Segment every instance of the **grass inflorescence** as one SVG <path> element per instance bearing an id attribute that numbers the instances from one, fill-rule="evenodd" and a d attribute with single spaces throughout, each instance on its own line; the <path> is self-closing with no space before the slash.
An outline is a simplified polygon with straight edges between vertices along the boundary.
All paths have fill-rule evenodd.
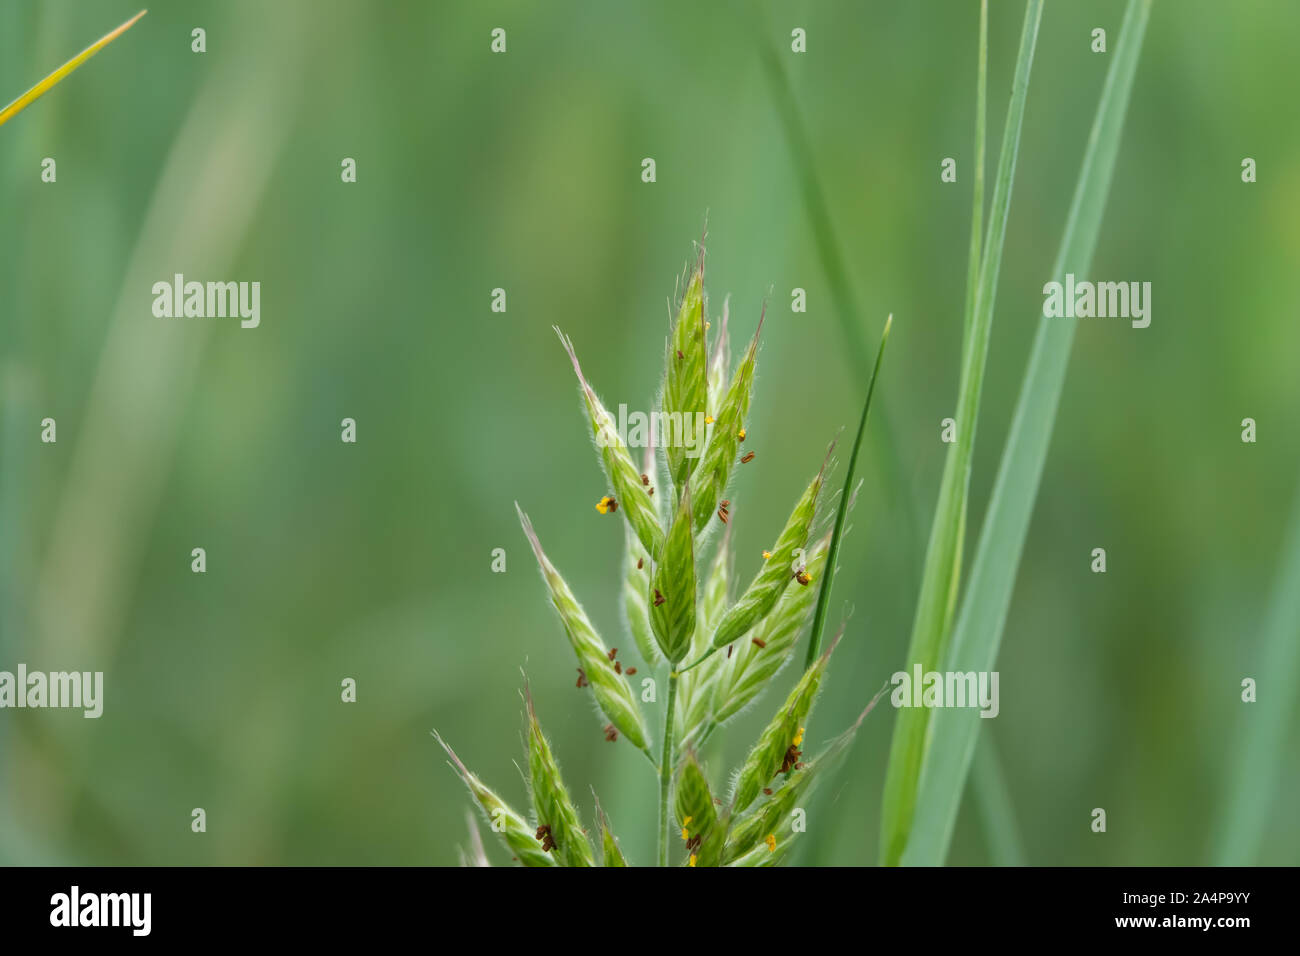
<path id="1" fill-rule="evenodd" d="M 678 858 L 685 866 L 770 865 L 786 858 L 798 831 L 790 822 L 815 778 L 847 749 L 862 718 L 817 755 L 807 754 L 808 727 L 834 649 L 818 650 L 835 559 L 852 496 L 850 488 L 876 378 L 873 372 L 840 498 L 824 493 L 835 443 L 797 498 L 750 584 L 732 597 L 733 562 L 728 486 L 738 463 L 751 460 L 753 440 L 747 430 L 762 322 L 732 371 L 729 362 L 727 307 L 710 343 L 702 246 L 684 285 L 666 352 L 659 427 L 639 461 L 584 375 L 573 343 L 557 329 L 573 370 L 609 490 L 594 510 L 626 525 L 622 576 L 624 624 L 652 681 L 651 701 L 663 696 L 663 726 L 656 745 L 625 665 L 608 646 L 545 551 L 530 519 L 518 505 L 519 518 L 578 666 L 578 689 L 594 695 L 607 742 L 627 741 L 653 762 L 658 795 L 658 864 Z M 467 769 L 444 742 L 448 754 L 494 831 L 522 865 L 628 865 L 612 826 L 597 802 L 594 829 L 585 828 L 541 725 L 531 694 L 526 692 L 526 752 L 534 817 L 528 822 Z M 710 773 L 700 747 L 726 722 L 758 699 L 792 658 L 803 632 L 810 631 L 810 662 L 734 773 Z M 687 455 L 694 421 L 706 422 L 703 448 Z M 833 532 L 816 530 L 833 505 L 836 513 Z"/>

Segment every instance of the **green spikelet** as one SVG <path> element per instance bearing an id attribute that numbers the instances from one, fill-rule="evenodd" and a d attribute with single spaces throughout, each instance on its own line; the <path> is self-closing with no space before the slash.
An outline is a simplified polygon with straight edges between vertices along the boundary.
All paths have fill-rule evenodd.
<path id="1" fill-rule="evenodd" d="M 594 858 L 575 809 L 563 783 L 557 762 L 540 726 L 530 693 L 526 692 L 528 733 L 527 738 L 527 751 L 532 798 L 539 827 L 548 827 L 555 846 L 553 851 L 566 866 L 594 866 Z"/>
<path id="2" fill-rule="evenodd" d="M 730 530 L 729 526 L 714 556 L 703 586 L 697 615 L 696 636 L 692 643 L 691 654 L 697 657 L 707 649 L 709 637 L 726 610 L 731 561 Z M 723 658 L 715 655 L 679 677 L 678 706 L 678 719 L 684 745 L 692 741 L 702 730 L 711 713 L 714 681 L 720 668 L 714 669 Z"/>
<path id="3" fill-rule="evenodd" d="M 525 867 L 546 867 L 559 865 L 543 848 L 535 835 L 535 831 L 522 816 L 512 809 L 494 792 L 469 771 L 446 742 L 434 730 L 433 735 L 445 750 L 475 801 L 483 812 L 490 829 L 499 834 L 514 856 Z"/>
<path id="4" fill-rule="evenodd" d="M 752 394 L 757 348 L 763 320 L 761 316 L 759 326 L 750 345 L 735 372 L 731 384 L 716 411 L 710 439 L 693 482 L 695 491 L 694 524 L 697 534 L 706 527 L 728 482 L 737 457 L 741 440 L 740 433 L 749 409 Z"/>
<path id="5" fill-rule="evenodd" d="M 832 770 L 838 761 L 849 749 L 861 724 L 883 694 L 883 689 L 867 706 L 852 726 L 829 743 L 817 756 L 805 764 L 802 770 L 792 770 L 787 773 L 779 786 L 773 789 L 773 793 L 740 820 L 733 822 L 723 854 L 723 863 L 729 863 L 760 846 L 766 851 L 765 839 L 768 835 L 791 836 L 796 832 L 789 826 L 790 815 L 795 808 L 806 802 L 819 782 Z"/>
<path id="6" fill-rule="evenodd" d="M 688 853 L 688 864 L 700 867 L 718 865 L 722 855 L 724 834 L 707 780 L 694 753 L 687 753 L 678 775 L 675 799 L 676 815 Z"/>
<path id="7" fill-rule="evenodd" d="M 720 724 L 745 708 L 787 664 L 793 655 L 795 644 L 810 620 L 817 597 L 817 586 L 826 562 L 830 539 L 828 534 L 815 545 L 807 557 L 805 571 L 809 585 L 789 585 L 773 610 L 754 630 L 750 639 L 738 641 L 730 659 L 715 655 L 700 670 L 713 661 L 720 661 L 712 699 L 712 718 Z"/>
<path id="8" fill-rule="evenodd" d="M 797 747 L 794 741 L 802 739 L 803 729 L 810 713 L 828 663 L 832 647 L 808 669 L 763 732 L 746 759 L 737 778 L 732 800 L 731 813 L 735 815 L 746 809 L 781 769 L 784 763 L 788 766 Z"/>
<path id="9" fill-rule="evenodd" d="M 596 807 L 599 833 L 599 842 L 601 849 L 603 867 L 628 867 L 629 865 L 616 838 L 613 833 L 608 818 L 602 808 L 599 800 L 593 790 L 593 798 Z"/>
<path id="10" fill-rule="evenodd" d="M 683 488 L 700 458 L 688 456 L 688 449 L 699 447 L 705 436 L 696 428 L 706 414 L 707 392 L 707 362 L 703 286 L 703 248 L 688 281 L 668 344 L 662 406 L 666 428 L 662 441 L 671 479 L 676 488 Z"/>
<path id="11" fill-rule="evenodd" d="M 826 468 L 824 463 L 822 469 L 808 486 L 796 504 L 779 539 L 757 575 L 740 599 L 726 612 L 712 639 L 712 648 L 719 649 L 744 635 L 769 613 L 795 575 L 796 550 L 805 548 L 816 511 L 818 495 L 821 489 Z"/>
<path id="12" fill-rule="evenodd" d="M 696 616 L 696 581 L 693 538 L 690 516 L 691 490 L 688 485 L 683 487 L 681 499 L 668 533 L 660 559 L 656 562 L 648 595 L 651 626 L 659 647 L 671 665 L 675 665 L 683 659 L 690 649 L 695 630 Z"/>
<path id="13" fill-rule="evenodd" d="M 515 502 L 523 529 L 537 560 L 554 606 L 601 710 L 616 730 L 635 746 L 648 752 L 648 735 L 643 716 L 625 677 L 616 671 L 603 642 L 562 577 L 546 556 L 530 521 Z"/>
<path id="14" fill-rule="evenodd" d="M 662 543 L 663 533 L 648 486 L 641 481 L 641 474 L 617 430 L 615 421 L 585 380 L 571 341 L 557 327 L 556 332 L 569 356 L 578 379 L 596 443 L 619 510 L 623 513 L 644 547 L 651 554 L 657 553 Z"/>

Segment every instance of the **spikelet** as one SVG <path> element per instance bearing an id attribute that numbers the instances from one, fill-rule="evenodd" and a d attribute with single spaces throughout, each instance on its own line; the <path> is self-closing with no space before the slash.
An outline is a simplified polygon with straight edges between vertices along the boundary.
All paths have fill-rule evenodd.
<path id="1" fill-rule="evenodd" d="M 593 788 L 592 793 L 597 815 L 599 836 L 598 842 L 601 848 L 603 867 L 625 867 L 629 865 L 617 840 L 613 833 L 608 819 Z"/>
<path id="2" fill-rule="evenodd" d="M 737 778 L 731 802 L 731 813 L 735 815 L 746 809 L 789 760 L 809 716 L 834 646 L 817 659 L 808 669 L 762 733 L 746 759 Z"/>
<path id="3" fill-rule="evenodd" d="M 536 557 L 553 604 L 602 712 L 614 727 L 635 746 L 648 752 L 648 734 L 642 713 L 625 677 L 616 671 L 603 642 L 561 575 L 546 556 L 530 521 L 516 502 L 516 506 L 523 529 Z"/>
<path id="4" fill-rule="evenodd" d="M 662 553 L 656 562 L 648 595 L 651 626 L 659 648 L 672 666 L 678 664 L 690 650 L 696 623 L 696 579 L 693 535 L 691 526 L 690 507 L 691 496 L 689 484 L 683 487 L 680 501 L 666 537 Z"/>
<path id="5" fill-rule="evenodd" d="M 661 438 L 671 478 L 675 488 L 682 489 L 700 459 L 688 455 L 688 447 L 698 448 L 705 436 L 696 432 L 696 425 L 707 413 L 707 354 L 703 289 L 704 251 L 701 247 L 698 261 L 688 280 L 667 347 L 662 405 L 666 432 Z"/>
<path id="6" fill-rule="evenodd" d="M 765 839 L 769 835 L 791 838 L 796 832 L 789 826 L 789 818 L 792 811 L 806 801 L 818 784 L 849 749 L 861 724 L 888 687 L 888 683 L 869 703 L 852 726 L 829 743 L 816 757 L 805 763 L 803 769 L 789 772 L 768 798 L 743 817 L 733 822 L 723 854 L 723 863 L 730 863 L 757 847 L 766 850 Z"/>
<path id="7" fill-rule="evenodd" d="M 437 732 L 433 730 L 433 735 L 444 749 L 476 802 L 482 810 L 490 828 L 499 834 L 517 860 L 524 866 L 533 867 L 557 866 L 557 862 L 548 852 L 543 851 L 541 842 L 535 837 L 535 828 L 531 827 L 523 817 L 511 808 L 492 790 L 467 769 L 450 747 Z"/>
<path id="8" fill-rule="evenodd" d="M 694 752 L 686 754 L 678 774 L 675 798 L 676 814 L 689 859 L 694 858 L 694 867 L 717 866 L 722 856 L 724 834 L 707 780 Z"/>
<path id="9" fill-rule="evenodd" d="M 527 751 L 531 794 L 539 828 L 547 826 L 555 846 L 553 851 L 566 866 L 594 866 L 594 858 L 575 809 L 563 783 L 557 762 L 537 718 L 532 698 L 526 687 L 525 694 L 527 709 Z"/>
<path id="10" fill-rule="evenodd" d="M 569 356 L 578 379 L 594 438 L 599 449 L 606 474 L 614 492 L 614 499 L 646 550 L 652 554 L 657 553 L 662 543 L 663 533 L 652 498 L 628 449 L 618 432 L 616 422 L 585 380 L 572 343 L 557 327 L 556 332 Z"/>
<path id="11" fill-rule="evenodd" d="M 769 613 L 787 586 L 794 579 L 796 560 L 795 551 L 805 547 L 816 512 L 818 496 L 823 483 L 826 466 L 824 462 L 822 468 L 807 487 L 797 502 L 779 539 L 753 581 L 735 605 L 728 609 L 713 636 L 712 648 L 719 649 L 744 635 Z"/>
<path id="12" fill-rule="evenodd" d="M 772 612 L 753 630 L 751 638 L 738 641 L 733 655 L 727 659 L 715 654 L 699 670 L 717 661 L 718 674 L 713 686 L 712 719 L 721 724 L 742 710 L 759 695 L 769 682 L 791 659 L 797 640 L 810 621 L 819 590 L 814 586 L 789 586 L 783 593 Z M 819 582 L 827 559 L 830 537 L 829 532 L 813 548 L 806 560 L 805 573 L 812 582 Z"/>
<path id="13" fill-rule="evenodd" d="M 715 420 L 710 440 L 699 466 L 695 483 L 694 525 L 698 534 L 707 526 L 725 489 L 737 457 L 743 427 L 751 401 L 757 350 L 763 320 L 760 316 L 759 326 L 750 345 L 735 372 L 731 384 L 714 414 Z"/>

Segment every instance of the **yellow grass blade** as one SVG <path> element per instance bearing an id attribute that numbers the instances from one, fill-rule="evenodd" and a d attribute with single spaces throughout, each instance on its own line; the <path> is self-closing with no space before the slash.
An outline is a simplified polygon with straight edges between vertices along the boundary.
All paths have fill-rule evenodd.
<path id="1" fill-rule="evenodd" d="M 0 113 L 0 127 L 53 87 L 102 49 L 127 30 L 146 14 L 148 10 L 142 10 L 133 17 L 100 39 L 51 73 L 3 109 Z"/>

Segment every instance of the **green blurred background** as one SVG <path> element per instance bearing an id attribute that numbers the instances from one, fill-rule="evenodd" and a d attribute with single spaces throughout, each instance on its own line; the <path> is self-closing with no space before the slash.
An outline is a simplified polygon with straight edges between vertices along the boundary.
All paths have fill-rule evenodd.
<path id="1" fill-rule="evenodd" d="M 105 670 L 105 714 L 96 722 L 75 711 L 0 711 L 0 860 L 13 863 L 452 864 L 467 841 L 467 795 L 428 731 L 435 726 L 474 770 L 521 807 L 522 666 L 571 788 L 589 813 L 594 785 L 634 863 L 653 859 L 654 779 L 632 747 L 605 745 L 513 512 L 517 498 L 598 626 L 633 659 L 617 605 L 622 530 L 591 507 L 605 489 L 554 323 L 571 335 L 605 402 L 646 408 L 657 386 L 669 298 L 708 216 L 708 285 L 715 317 L 729 292 L 734 335 L 748 338 L 770 293 L 748 448 L 758 452 L 732 490 L 738 577 L 747 578 L 837 429 L 854 424 L 866 383 L 855 376 L 758 45 L 776 43 L 792 85 L 871 343 L 889 311 L 896 319 L 832 614 L 854 611 L 809 737 L 814 744 L 843 728 L 903 660 L 943 455 L 938 422 L 954 413 L 969 226 L 977 3 L 162 2 L 127 34 L 0 132 L 0 668 Z M 1147 36 L 1092 277 L 1154 283 L 1151 328 L 1098 319 L 1082 321 L 1000 656 L 1001 716 L 984 729 L 999 753 L 1028 860 L 1040 864 L 1207 863 L 1243 718 L 1238 681 L 1255 673 L 1263 616 L 1299 471 L 1300 127 L 1295 121 L 1296 3 L 1157 2 Z M 969 549 L 980 525 L 1109 57 L 1089 52 L 1091 28 L 1104 27 L 1114 50 L 1123 2 L 1048 3 L 1031 82 L 976 449 Z M 846 766 L 810 809 L 802 863 L 875 862 L 881 787 L 894 711 L 885 705 L 869 718 Z M 0 10 L 0 99 L 8 99 L 138 9 L 126 0 L 10 0 Z M 173 274 L 262 283 L 262 325 L 152 318 L 150 285 Z M 1300 860 L 1300 741 L 1292 724 L 1260 862 Z M 990 171 L 995 160 L 1024 4 L 994 0 L 990 17 Z M 988 863 L 991 853 L 968 789 L 950 861 Z M 723 756 L 734 760 L 773 707 L 772 695 L 734 724 Z M 1108 574 L 1089 573 L 1091 548 L 1108 549 Z M 58 444 L 39 443 L 43 417 L 57 418 Z M 341 418 L 357 419 L 358 444 L 339 442 Z M 507 29 L 508 53 L 489 53 L 491 28 Z M 791 28 L 807 29 L 808 53 L 789 53 Z M 358 680 L 358 703 L 339 703 L 342 678 Z M 341 158 L 357 159 L 358 183 L 340 183 Z M 807 289 L 808 313 L 790 313 L 791 288 Z M 207 574 L 190 573 L 190 550 L 207 548 Z M 1257 445 L 1239 441 L 1245 416 L 1260 423 Z M 958 160 L 958 183 L 940 183 L 942 158 Z M 1244 156 L 1258 160 L 1259 183 L 1240 182 Z M 207 810 L 208 833 L 190 833 L 191 808 Z M 1106 836 L 1088 830 L 1096 806 L 1109 812 Z M 57 185 L 39 181 L 45 156 L 57 159 Z M 489 311 L 493 288 L 507 289 L 508 312 Z M 191 53 L 193 27 L 207 30 L 207 53 Z M 489 571 L 495 547 L 507 549 L 507 573 Z M 656 158 L 658 182 L 640 182 L 645 156 Z"/>

